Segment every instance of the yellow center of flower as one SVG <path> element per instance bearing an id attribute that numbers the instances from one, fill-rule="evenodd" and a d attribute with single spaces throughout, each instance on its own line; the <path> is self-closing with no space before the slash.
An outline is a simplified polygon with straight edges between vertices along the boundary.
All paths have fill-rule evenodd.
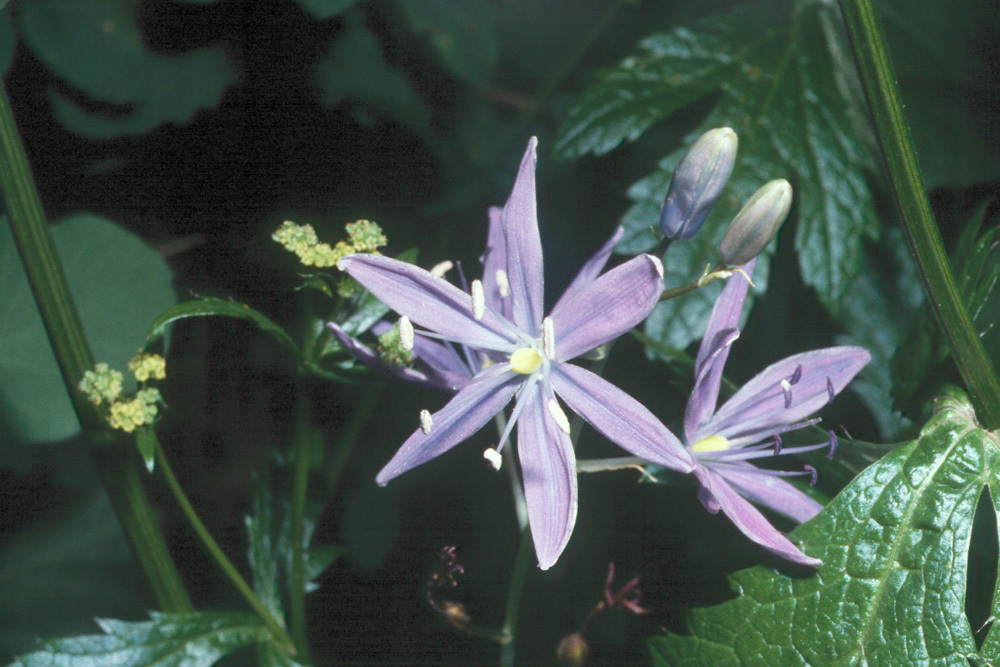
<path id="1" fill-rule="evenodd" d="M 530 374 L 536 371 L 540 367 L 543 362 L 543 357 L 535 348 L 526 347 L 516 350 L 510 357 L 510 364 L 513 371 L 522 374 Z"/>
<path id="2" fill-rule="evenodd" d="M 711 435 L 696 442 L 692 447 L 692 452 L 696 453 L 701 452 L 724 451 L 728 449 L 729 445 L 728 440 L 724 437 L 720 435 Z"/>

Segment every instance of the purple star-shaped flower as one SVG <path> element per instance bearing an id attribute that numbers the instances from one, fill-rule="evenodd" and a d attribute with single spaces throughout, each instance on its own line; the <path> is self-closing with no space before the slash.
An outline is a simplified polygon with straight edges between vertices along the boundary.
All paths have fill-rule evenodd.
<path id="1" fill-rule="evenodd" d="M 556 396 L 608 438 L 639 457 L 687 473 L 696 466 L 693 457 L 645 407 L 606 381 L 569 361 L 628 331 L 648 316 L 662 292 L 662 266 L 657 258 L 643 254 L 597 277 L 606 259 L 589 261 L 547 317 L 543 317 L 543 260 L 537 221 L 534 177 L 537 141 L 531 138 L 511 194 L 499 217 L 502 237 L 490 241 L 484 263 L 485 275 L 502 276 L 489 297 L 482 281 L 474 281 L 467 292 L 422 269 L 384 256 L 349 255 L 337 264 L 392 309 L 424 328 L 422 335 L 463 346 L 479 355 L 484 365 L 439 412 L 421 414 L 421 425 L 375 478 L 381 486 L 398 475 L 437 456 L 474 434 L 514 398 L 515 403 L 498 451 L 516 423 L 518 452 L 530 525 L 540 568 L 546 569 L 555 563 L 568 541 L 576 519 L 577 501 L 576 457 L 569 436 L 569 422 Z"/>
<path id="2" fill-rule="evenodd" d="M 693 471 L 702 486 L 698 497 L 713 514 L 721 509 L 746 536 L 769 551 L 797 563 L 816 566 L 822 561 L 806 556 L 768 521 L 748 500 L 802 523 L 814 516 L 823 507 L 780 477 L 782 473 L 755 467 L 748 460 L 782 453 L 780 434 L 817 423 L 819 419 L 809 417 L 832 400 L 871 359 L 868 350 L 852 346 L 831 347 L 794 355 L 771 365 L 759 373 L 716 410 L 723 369 L 732 344 L 739 335 L 738 323 L 755 261 L 751 261 L 731 276 L 713 309 L 695 362 L 695 384 L 685 413 L 684 432 L 686 444 L 697 463 Z M 783 454 L 821 447 L 825 444 L 785 449 Z M 831 431 L 831 445 L 836 442 Z"/>

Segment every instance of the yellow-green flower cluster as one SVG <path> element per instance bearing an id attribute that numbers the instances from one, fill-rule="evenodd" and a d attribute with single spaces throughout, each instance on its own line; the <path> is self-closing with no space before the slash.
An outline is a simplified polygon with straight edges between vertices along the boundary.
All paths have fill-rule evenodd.
<path id="1" fill-rule="evenodd" d="M 158 380 L 164 379 L 166 375 L 165 368 L 165 359 L 160 355 L 148 353 L 144 351 L 140 350 L 136 356 L 128 362 L 128 370 L 133 373 L 136 378 L 139 382 L 145 382 L 151 377 Z"/>
<path id="2" fill-rule="evenodd" d="M 287 249 L 299 256 L 301 262 L 307 266 L 326 267 L 335 266 L 339 259 L 349 254 L 361 252 L 377 253 L 377 248 L 387 244 L 386 238 L 377 224 L 367 220 L 361 220 L 346 225 L 349 241 L 339 241 L 333 248 L 327 243 L 320 243 L 313 227 L 307 224 L 299 225 L 291 221 L 286 221 L 272 234 L 272 238 Z"/>
<path id="3" fill-rule="evenodd" d="M 162 402 L 162 396 L 157 388 L 146 388 L 139 391 L 134 399 L 117 401 L 110 406 L 108 421 L 112 427 L 130 433 L 140 426 L 152 424 L 158 413 L 158 403 Z"/>
<path id="4" fill-rule="evenodd" d="M 158 404 L 162 403 L 162 395 L 158 389 L 150 387 L 141 388 L 133 398 L 121 398 L 123 374 L 119 371 L 111 369 L 107 363 L 98 363 L 93 371 L 86 371 L 78 387 L 95 405 L 108 404 L 105 417 L 111 427 L 131 433 L 140 426 L 153 424 L 158 413 Z M 165 360 L 162 356 L 141 351 L 128 364 L 128 369 L 141 384 L 151 379 L 161 380 L 166 377 Z"/>
<path id="5" fill-rule="evenodd" d="M 379 354 L 383 361 L 396 366 L 408 366 L 413 360 L 412 352 L 404 348 L 401 341 L 399 331 L 399 326 L 397 322 L 390 330 L 378 337 L 379 342 L 377 348 Z"/>
<path id="6" fill-rule="evenodd" d="M 120 396 L 122 389 L 123 374 L 119 371 L 110 368 L 107 363 L 97 363 L 93 371 L 86 371 L 77 388 L 95 405 L 100 405 L 105 402 L 112 403 Z"/>

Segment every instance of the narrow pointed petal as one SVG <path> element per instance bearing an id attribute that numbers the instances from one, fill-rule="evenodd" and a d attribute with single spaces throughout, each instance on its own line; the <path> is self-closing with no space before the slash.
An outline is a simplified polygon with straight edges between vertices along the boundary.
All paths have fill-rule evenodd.
<path id="1" fill-rule="evenodd" d="M 501 288 L 497 279 L 497 272 L 502 270 L 506 276 L 507 268 L 506 242 L 501 221 L 502 208 L 494 206 L 488 209 L 488 221 L 489 219 L 486 248 L 480 258 L 483 265 L 483 276 L 484 294 L 487 306 L 509 319 L 511 315 L 510 310 L 510 299 L 502 297 Z"/>
<path id="2" fill-rule="evenodd" d="M 553 389 L 565 401 L 567 405 L 607 438 L 624 449 L 644 459 L 683 473 L 692 471 L 696 465 L 692 456 L 675 435 L 670 432 L 658 419 L 636 400 L 604 379 L 589 371 L 571 364 L 559 364 L 553 366 L 550 377 Z"/>
<path id="3" fill-rule="evenodd" d="M 822 510 L 822 505 L 785 480 L 775 475 L 763 473 L 749 466 L 729 466 L 716 468 L 714 472 L 719 475 L 743 497 L 753 503 L 767 508 L 800 523 L 807 521 L 812 518 Z"/>
<path id="4" fill-rule="evenodd" d="M 709 418 L 716 409 L 723 370 L 730 350 L 730 345 L 723 345 L 723 341 L 734 330 L 738 332 L 739 321 L 749 286 L 747 276 L 751 276 L 756 262 L 755 258 L 741 268 L 746 275 L 738 271 L 728 278 L 725 286 L 714 306 L 706 327 L 695 363 L 696 382 L 686 409 L 685 420 L 685 436 L 689 442 L 694 442 L 693 437 L 699 426 Z"/>
<path id="5" fill-rule="evenodd" d="M 717 434 L 732 440 L 749 431 L 757 431 L 770 427 L 789 425 L 804 419 L 830 402 L 870 360 L 870 353 L 861 347 L 841 346 L 800 353 L 773 364 L 752 379 L 730 398 L 698 432 L 698 437 Z"/>
<path id="6" fill-rule="evenodd" d="M 569 541 L 576 520 L 577 508 L 577 483 L 575 454 L 569 436 L 558 427 L 545 407 L 549 397 L 539 382 L 517 400 L 526 402 L 517 424 L 518 432 L 517 446 L 522 473 L 529 523 L 540 568 L 546 570 L 555 563 Z"/>
<path id="7" fill-rule="evenodd" d="M 511 323 L 488 308 L 480 320 L 475 319 L 472 312 L 470 296 L 445 280 L 413 265 L 383 256 L 355 254 L 344 257 L 338 263 L 339 268 L 347 272 L 381 301 L 395 311 L 408 317 L 412 322 L 449 338 L 466 341 L 475 341 L 477 346 L 508 352 L 513 350 L 517 332 Z"/>
<path id="8" fill-rule="evenodd" d="M 587 261 L 564 292 L 552 310 L 557 311 L 561 304 L 569 299 L 581 290 L 597 279 L 607 262 L 614 248 L 624 234 L 624 228 L 619 226 L 608 241 Z"/>
<path id="9" fill-rule="evenodd" d="M 772 526 L 762 514 L 728 485 L 725 480 L 706 468 L 699 467 L 693 472 L 714 501 L 739 530 L 751 540 L 774 554 L 793 562 L 805 565 L 818 566 L 823 562 L 805 555 L 779 531 Z"/>
<path id="10" fill-rule="evenodd" d="M 533 337 L 539 336 L 544 304 L 543 258 L 537 218 L 535 174 L 537 138 L 532 137 L 524 154 L 512 192 L 501 214 L 501 220 L 506 242 L 507 275 L 509 280 L 513 323 Z"/>
<path id="11" fill-rule="evenodd" d="M 384 362 L 379 355 L 368 347 L 350 336 L 334 323 L 328 323 L 327 326 L 348 353 L 365 365 L 389 376 L 419 385 L 441 390 L 451 391 L 450 383 L 441 379 L 410 368 L 398 366 Z"/>
<path id="12" fill-rule="evenodd" d="M 659 259 L 648 255 L 641 255 L 605 273 L 568 299 L 561 302 L 551 313 L 556 341 L 554 358 L 558 361 L 567 361 L 625 333 L 645 319 L 655 306 L 663 289 L 663 269 Z"/>
<path id="13" fill-rule="evenodd" d="M 432 425 L 427 435 L 420 427 L 411 435 L 385 467 L 377 474 L 376 481 L 380 486 L 404 472 L 436 457 L 474 434 L 495 415 L 505 407 L 521 384 L 522 379 L 512 372 L 498 366 L 489 368 L 471 381 L 440 410 L 432 414 Z"/>

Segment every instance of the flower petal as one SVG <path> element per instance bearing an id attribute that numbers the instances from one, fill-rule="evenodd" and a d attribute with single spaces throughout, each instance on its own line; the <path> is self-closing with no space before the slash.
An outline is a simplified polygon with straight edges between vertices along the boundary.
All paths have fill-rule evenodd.
<path id="1" fill-rule="evenodd" d="M 376 353 L 365 345 L 348 335 L 337 324 L 330 322 L 327 326 L 345 349 L 349 353 L 366 366 L 395 378 L 431 388 L 442 390 L 451 390 L 450 384 L 438 378 L 407 367 L 403 367 L 387 363 Z"/>
<path id="2" fill-rule="evenodd" d="M 502 366 L 495 366 L 488 369 L 472 380 L 463 388 L 440 410 L 432 414 L 432 425 L 427 435 L 419 427 L 400 448 L 391 460 L 377 475 L 376 481 L 380 486 L 404 472 L 436 457 L 474 434 L 495 415 L 503 409 L 513 396 L 523 379 Z"/>
<path id="3" fill-rule="evenodd" d="M 563 363 L 554 365 L 549 376 L 553 389 L 570 407 L 607 438 L 628 451 L 647 460 L 683 473 L 692 471 L 696 465 L 692 456 L 677 438 L 651 413 L 635 399 L 597 375 L 577 366 Z"/>
<path id="4" fill-rule="evenodd" d="M 488 229 L 486 247 L 480 258 L 483 268 L 483 279 L 484 293 L 486 304 L 494 310 L 509 319 L 511 318 L 509 292 L 507 297 L 503 296 L 497 277 L 497 272 L 502 270 L 506 276 L 507 267 L 506 242 L 501 221 L 502 208 L 494 206 L 488 209 Z"/>
<path id="5" fill-rule="evenodd" d="M 707 468 L 700 467 L 695 469 L 694 473 L 703 486 L 703 490 L 711 496 L 711 500 L 703 499 L 703 503 L 711 510 L 712 501 L 721 509 L 737 528 L 750 539 L 776 555 L 799 564 L 815 566 L 821 565 L 822 561 L 805 555 L 779 531 L 773 527 L 761 513 L 729 486 L 723 478 Z"/>
<path id="6" fill-rule="evenodd" d="M 625 333 L 647 317 L 657 303 L 663 288 L 663 269 L 659 259 L 644 253 L 602 275 L 568 299 L 560 301 L 559 307 L 553 310 L 551 316 L 554 325 L 556 361 L 567 361 Z"/>
<path id="7" fill-rule="evenodd" d="M 537 217 L 535 182 L 535 171 L 537 138 L 532 137 L 523 158 L 510 196 L 501 213 L 501 221 L 506 241 L 506 266 L 510 289 L 513 323 L 533 337 L 539 337 L 544 304 L 543 259 Z"/>
<path id="8" fill-rule="evenodd" d="M 872 358 L 866 349 L 853 346 L 840 346 L 797 354 L 771 365 L 748 382 L 721 407 L 710 420 L 698 430 L 697 438 L 718 434 L 728 439 L 733 446 L 744 443 L 734 442 L 743 435 L 750 436 L 763 430 L 794 424 L 815 412 L 832 400 L 864 366 Z M 757 441 L 751 438 L 747 442 Z"/>
<path id="9" fill-rule="evenodd" d="M 509 321 L 487 308 L 481 320 L 473 318 L 470 296 L 445 280 L 421 268 L 388 257 L 366 254 L 352 254 L 338 261 L 338 268 L 347 272 L 380 300 L 395 311 L 408 317 L 412 322 L 449 338 L 465 342 L 472 342 L 475 346 L 507 352 L 513 351 L 518 332 Z"/>
<path id="10" fill-rule="evenodd" d="M 526 402 L 517 423 L 518 433 L 517 446 L 521 468 L 529 522 L 540 569 L 547 569 L 555 563 L 568 542 L 575 524 L 577 511 L 577 485 L 575 453 L 568 435 L 559 429 L 546 407 L 550 397 L 540 383 L 535 383 L 517 400 Z"/>
<path id="11" fill-rule="evenodd" d="M 584 265 L 564 292 L 554 307 L 553 311 L 559 310 L 560 305 L 591 283 L 598 277 L 606 264 L 614 248 L 624 234 L 624 227 L 618 226 L 610 238 Z"/>
<path id="12" fill-rule="evenodd" d="M 707 323 L 695 364 L 696 381 L 686 409 L 684 426 L 686 439 L 691 444 L 697 428 L 715 412 L 723 370 L 734 338 L 731 334 L 734 330 L 738 338 L 738 326 L 749 285 L 748 276 L 752 275 L 756 260 L 755 258 L 741 268 L 746 274 L 737 271 L 731 275 L 716 302 Z"/>
<path id="13" fill-rule="evenodd" d="M 714 472 L 722 477 L 742 496 L 754 504 L 763 506 L 775 512 L 801 523 L 809 520 L 822 510 L 823 506 L 793 485 L 778 476 L 764 472 L 750 465 L 744 466 L 727 466 L 714 468 Z"/>
<path id="14" fill-rule="evenodd" d="M 470 381 L 475 373 L 467 360 L 462 358 L 451 344 L 426 337 L 419 330 L 414 332 L 414 347 L 412 351 L 414 359 L 432 381 L 436 381 L 441 388 L 455 392 Z M 371 333 L 376 336 L 380 336 L 393 327 L 393 323 L 382 320 L 371 327 Z M 478 371 L 478 366 L 473 367 Z"/>

